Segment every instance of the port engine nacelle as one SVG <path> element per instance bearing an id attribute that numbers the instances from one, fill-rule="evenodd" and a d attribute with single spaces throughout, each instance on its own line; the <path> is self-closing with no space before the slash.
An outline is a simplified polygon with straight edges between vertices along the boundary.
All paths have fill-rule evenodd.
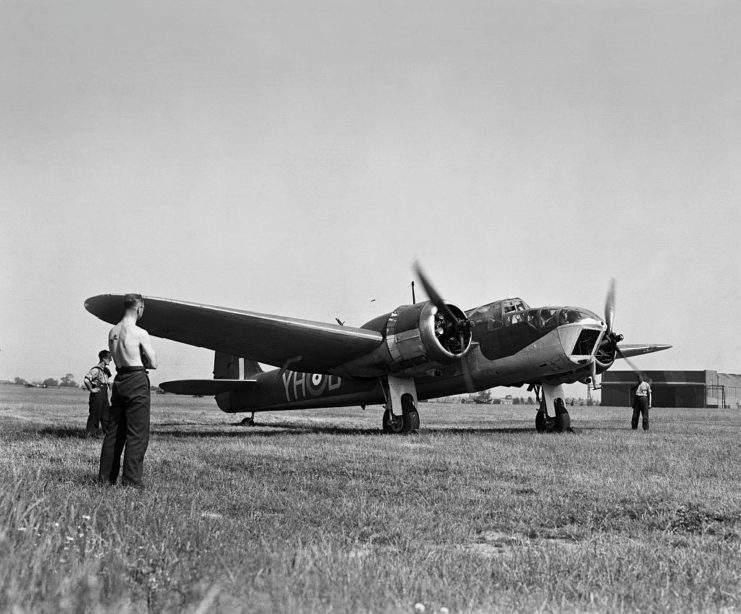
<path id="1" fill-rule="evenodd" d="M 446 302 L 449 312 L 443 313 L 430 301 L 411 305 L 404 305 L 365 324 L 362 328 L 376 330 L 384 335 L 385 340 L 372 354 L 353 362 L 352 367 L 355 374 L 360 369 L 366 370 L 368 375 L 379 375 L 385 373 L 416 375 L 424 373 L 438 365 L 447 365 L 464 356 L 471 345 L 472 335 L 465 313 L 457 306 Z"/>

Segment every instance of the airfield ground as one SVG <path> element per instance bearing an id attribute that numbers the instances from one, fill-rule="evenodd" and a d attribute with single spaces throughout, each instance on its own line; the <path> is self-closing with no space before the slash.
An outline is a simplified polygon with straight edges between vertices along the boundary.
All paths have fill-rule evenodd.
<path id="1" fill-rule="evenodd" d="M 380 407 L 260 414 L 255 428 L 234 426 L 242 416 L 221 414 L 211 400 L 153 394 L 152 437 L 145 464 L 146 492 L 94 485 L 100 441 L 83 438 L 87 396 L 80 391 L 0 386 L 0 612 L 412 612 L 418 602 L 431 612 L 690 612 L 741 611 L 741 413 L 737 410 L 653 409 L 651 432 L 630 431 L 628 408 L 570 408 L 577 435 L 536 435 L 533 407 L 421 404 L 422 431 L 416 436 L 382 436 Z"/>

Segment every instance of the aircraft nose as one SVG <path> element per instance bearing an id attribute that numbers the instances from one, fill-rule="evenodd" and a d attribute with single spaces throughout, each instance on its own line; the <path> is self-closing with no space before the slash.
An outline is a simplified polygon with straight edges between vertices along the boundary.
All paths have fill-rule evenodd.
<path id="1" fill-rule="evenodd" d="M 583 309 L 569 308 L 562 310 L 560 324 L 558 328 L 559 339 L 565 355 L 578 364 L 583 364 L 591 358 L 603 332 L 606 326 L 595 314 Z"/>
<path id="2" fill-rule="evenodd" d="M 559 339 L 564 353 L 567 356 L 571 356 L 574 347 L 577 339 L 581 331 L 581 327 L 570 325 L 564 325 L 559 327 L 558 332 Z"/>

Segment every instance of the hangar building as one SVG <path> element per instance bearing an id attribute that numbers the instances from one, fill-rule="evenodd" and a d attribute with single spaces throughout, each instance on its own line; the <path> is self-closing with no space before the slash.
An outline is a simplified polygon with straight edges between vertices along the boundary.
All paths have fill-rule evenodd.
<path id="1" fill-rule="evenodd" d="M 702 371 L 644 371 L 645 375 L 650 379 L 653 397 L 652 404 L 657 407 L 706 407 L 741 408 L 741 375 L 725 374 L 709 370 Z M 632 401 L 632 389 L 636 384 L 636 374 L 632 371 L 606 371 L 602 375 L 601 404 L 605 406 L 630 406 Z"/>

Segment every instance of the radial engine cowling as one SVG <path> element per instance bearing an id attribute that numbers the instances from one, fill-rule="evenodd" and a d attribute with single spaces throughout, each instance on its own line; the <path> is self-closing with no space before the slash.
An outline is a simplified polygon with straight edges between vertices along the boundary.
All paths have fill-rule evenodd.
<path id="1" fill-rule="evenodd" d="M 385 325 L 385 361 L 388 367 L 395 371 L 430 363 L 449 364 L 464 355 L 470 347 L 472 336 L 465 313 L 457 306 L 447 303 L 448 313 L 442 313 L 431 301 L 417 304 L 401 306 L 388 315 Z"/>
<path id="2" fill-rule="evenodd" d="M 611 367 L 615 361 L 617 350 L 617 343 L 622 340 L 624 336 L 611 332 L 607 332 L 604 336 L 595 354 L 596 372 L 601 373 L 605 371 Z"/>

